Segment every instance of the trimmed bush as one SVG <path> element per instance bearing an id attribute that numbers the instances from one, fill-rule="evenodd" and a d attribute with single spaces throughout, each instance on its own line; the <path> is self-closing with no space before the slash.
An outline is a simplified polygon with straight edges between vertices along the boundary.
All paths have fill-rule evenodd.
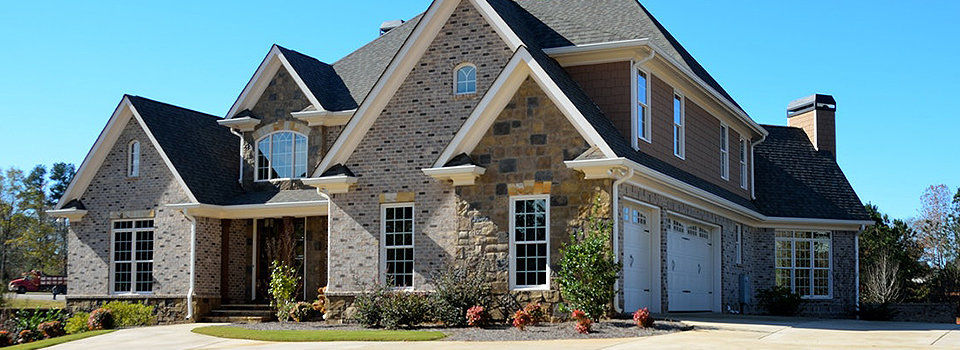
<path id="1" fill-rule="evenodd" d="M 621 270 L 621 264 L 615 261 L 610 241 L 612 229 L 612 223 L 605 211 L 603 198 L 598 195 L 587 217 L 587 222 L 582 233 L 571 232 L 570 243 L 561 246 L 557 281 L 563 298 L 572 308 L 581 310 L 594 321 L 608 314 L 614 296 L 614 286 Z"/>
<path id="2" fill-rule="evenodd" d="M 472 327 L 484 327 L 488 321 L 489 316 L 483 306 L 478 305 L 472 307 L 467 311 L 466 320 L 468 325 Z"/>
<path id="3" fill-rule="evenodd" d="M 298 302 L 292 306 L 289 313 L 289 317 L 296 322 L 305 322 L 310 320 L 313 316 L 315 312 L 313 308 L 312 304 L 305 302 Z"/>
<path id="4" fill-rule="evenodd" d="M 636 311 L 633 315 L 633 319 L 636 325 L 640 328 L 648 328 L 653 326 L 655 320 L 651 316 L 648 308 L 643 308 Z"/>
<path id="5" fill-rule="evenodd" d="M 477 306 L 488 306 L 491 300 L 492 294 L 486 279 L 489 268 L 487 264 L 480 262 L 469 262 L 465 263 L 450 264 L 448 268 L 432 276 L 432 280 L 435 287 L 432 297 L 434 306 L 433 313 L 438 321 L 449 327 L 462 327 L 468 325 L 467 313 L 470 308 Z"/>
<path id="6" fill-rule="evenodd" d="M 527 311 L 523 310 L 519 310 L 514 313 L 513 317 L 513 321 L 512 323 L 514 327 L 522 331 L 526 329 L 526 328 L 534 323 L 531 316 Z"/>
<path id="7" fill-rule="evenodd" d="M 383 305 L 388 293 L 388 288 L 384 285 L 375 285 L 366 289 L 354 299 L 352 306 L 355 310 L 351 318 L 364 327 L 371 328 L 380 327 L 382 322 L 383 314 Z"/>
<path id="8" fill-rule="evenodd" d="M 430 320 L 431 312 L 431 299 L 426 295 L 418 293 L 402 292 L 388 293 L 383 303 L 382 324 L 386 329 L 412 328 Z"/>
<path id="9" fill-rule="evenodd" d="M 50 338 L 57 337 L 65 335 L 65 332 L 63 323 L 59 321 L 51 321 L 42 323 L 37 326 L 37 331 L 45 338 Z"/>
<path id="10" fill-rule="evenodd" d="M 126 327 L 146 326 L 153 325 L 157 323 L 156 317 L 154 315 L 154 306 L 150 306 L 140 303 L 135 303 L 116 301 L 112 301 L 102 305 L 103 308 L 111 311 L 115 321 L 115 326 L 119 328 Z"/>
<path id="11" fill-rule="evenodd" d="M 89 330 L 87 323 L 90 315 L 86 312 L 77 312 L 66 321 L 65 330 L 68 334 L 75 334 L 84 332 Z"/>
<path id="12" fill-rule="evenodd" d="M 800 295 L 792 292 L 788 287 L 780 286 L 775 286 L 770 288 L 759 290 L 757 296 L 759 305 L 771 315 L 784 316 L 793 316 L 799 313 L 800 307 L 802 300 Z"/>
<path id="13" fill-rule="evenodd" d="M 87 321 L 87 328 L 90 330 L 96 330 L 113 329 L 115 326 L 115 320 L 112 313 L 109 309 L 99 308 L 90 313 L 89 317 Z"/>
<path id="14" fill-rule="evenodd" d="M 582 334 L 587 334 L 591 332 L 593 320 L 589 317 L 587 315 L 584 311 L 580 310 L 575 310 L 571 313 L 571 317 L 575 322 L 575 331 Z"/>
<path id="15" fill-rule="evenodd" d="M 546 316 L 542 306 L 539 302 L 532 302 L 527 304 L 524 308 L 525 312 L 530 315 L 531 319 L 531 325 L 536 325 L 545 320 Z"/>

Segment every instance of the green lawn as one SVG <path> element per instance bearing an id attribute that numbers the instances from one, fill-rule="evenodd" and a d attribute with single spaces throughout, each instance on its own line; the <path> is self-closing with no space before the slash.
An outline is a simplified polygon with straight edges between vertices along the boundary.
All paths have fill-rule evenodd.
<path id="1" fill-rule="evenodd" d="M 6 308 L 15 309 L 23 309 L 46 308 L 65 308 L 65 301 L 61 299 L 62 300 L 43 300 L 21 299 L 8 299 L 7 302 Z"/>
<path id="2" fill-rule="evenodd" d="M 284 342 L 312 342 L 335 341 L 426 341 L 442 339 L 447 335 L 438 331 L 375 330 L 254 330 L 232 326 L 207 326 L 193 329 L 192 332 L 205 335 L 226 338 Z"/>
<path id="3" fill-rule="evenodd" d="M 4 348 L 4 350 L 21 350 L 40 349 L 72 341 L 109 333 L 115 330 L 99 330 L 97 331 L 91 331 L 48 339 L 40 340 L 35 342 L 17 345 Z"/>

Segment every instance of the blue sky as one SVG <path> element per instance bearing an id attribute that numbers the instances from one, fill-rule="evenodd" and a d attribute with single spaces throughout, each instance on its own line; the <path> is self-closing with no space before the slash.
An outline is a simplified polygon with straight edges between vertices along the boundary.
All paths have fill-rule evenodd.
<path id="1" fill-rule="evenodd" d="M 927 185 L 945 183 L 955 189 L 960 183 L 960 118 L 956 115 L 960 108 L 960 66 L 955 62 L 960 53 L 959 1 L 904 2 L 900 1 L 693 1 L 649 0 L 643 2 L 759 123 L 786 124 L 785 107 L 790 100 L 816 92 L 834 95 L 838 102 L 838 161 L 864 202 L 872 202 L 897 218 L 915 216 L 921 192 Z M 426 8 L 428 1 L 357 0 L 353 1 L 236 1 L 215 3 L 194 1 L 134 2 L 124 1 L 71 2 L 8 2 L 0 13 L 0 110 L 0 169 L 12 166 L 24 168 L 61 161 L 80 163 L 124 93 L 139 95 L 223 116 L 274 42 L 330 63 L 376 37 L 382 20 L 409 19 Z"/>

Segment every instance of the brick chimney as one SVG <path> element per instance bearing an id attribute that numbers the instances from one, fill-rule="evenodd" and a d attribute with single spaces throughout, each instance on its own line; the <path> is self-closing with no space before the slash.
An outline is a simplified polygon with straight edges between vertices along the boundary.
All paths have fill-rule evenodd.
<path id="1" fill-rule="evenodd" d="M 792 127 L 797 127 L 803 129 L 816 149 L 823 152 L 829 153 L 832 157 L 836 157 L 836 132 L 835 123 L 836 103 L 834 98 L 829 95 L 815 94 L 810 96 L 795 100 L 789 103 L 787 110 L 788 125 Z"/>

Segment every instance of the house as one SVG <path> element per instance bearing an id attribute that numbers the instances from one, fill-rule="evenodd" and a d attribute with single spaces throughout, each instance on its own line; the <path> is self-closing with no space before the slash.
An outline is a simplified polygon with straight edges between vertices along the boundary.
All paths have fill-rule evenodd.
<path id="1" fill-rule="evenodd" d="M 53 214 L 70 219 L 69 250 L 70 308 L 91 308 L 106 300 L 127 299 L 157 304 L 164 320 L 195 320 L 222 306 L 265 301 L 270 264 L 275 260 L 288 261 L 303 275 L 302 299 L 312 300 L 319 286 L 327 286 L 332 317 L 340 317 L 358 291 L 372 283 L 388 283 L 400 290 L 430 291 L 432 274 L 453 262 L 484 261 L 494 269 L 489 282 L 494 291 L 553 305 L 561 299 L 554 276 L 559 248 L 584 222 L 582 214 L 600 197 L 605 214 L 613 219 L 612 246 L 624 267 L 614 303 L 617 310 L 759 312 L 754 292 L 776 285 L 786 286 L 804 297 L 805 314 L 836 317 L 857 307 L 857 233 L 871 222 L 836 161 L 835 100 L 819 94 L 789 102 L 786 126 L 758 125 L 656 19 L 635 0 L 435 0 L 419 17 L 385 26 L 380 37 L 332 64 L 274 45 L 223 118 L 136 96 L 124 96 Z"/>

